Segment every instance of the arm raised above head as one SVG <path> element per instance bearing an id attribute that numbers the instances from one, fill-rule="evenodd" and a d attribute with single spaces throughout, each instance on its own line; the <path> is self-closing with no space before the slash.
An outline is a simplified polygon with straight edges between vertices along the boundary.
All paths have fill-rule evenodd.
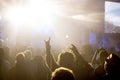
<path id="1" fill-rule="evenodd" d="M 50 41 L 51 39 L 49 37 L 49 40 L 45 41 L 46 51 L 46 62 L 49 67 L 53 72 L 58 66 L 54 57 L 51 53 L 51 48 Z"/>
<path id="2" fill-rule="evenodd" d="M 50 41 L 51 39 L 49 37 L 49 40 L 44 40 L 45 44 L 46 52 L 47 55 L 51 54 L 51 50 L 50 52 L 51 48 Z"/>

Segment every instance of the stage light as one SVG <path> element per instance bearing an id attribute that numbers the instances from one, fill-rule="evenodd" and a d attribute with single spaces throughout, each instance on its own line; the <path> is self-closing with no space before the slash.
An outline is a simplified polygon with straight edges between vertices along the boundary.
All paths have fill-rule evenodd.
<path id="1" fill-rule="evenodd" d="M 65 38 L 68 39 L 69 37 L 69 35 L 66 35 Z"/>
<path id="2" fill-rule="evenodd" d="M 16 39 L 16 37 L 20 35 L 20 36 L 23 35 L 25 40 L 26 40 L 30 39 L 28 38 L 29 36 L 27 35 L 30 35 L 32 39 L 33 36 L 39 37 L 39 38 L 44 40 L 44 38 L 45 40 L 47 36 L 48 37 L 52 36 L 54 32 L 53 31 L 54 22 L 58 19 L 54 16 L 61 12 L 60 11 L 61 7 L 59 7 L 59 6 L 55 1 L 39 0 L 29 0 L 24 4 L 23 4 L 7 6 L 5 13 L 5 18 L 9 23 L 9 29 L 8 29 L 11 34 L 9 34 L 9 39 L 12 39 L 14 43 Z"/>
<path id="3" fill-rule="evenodd" d="M 54 32 L 53 27 L 56 20 L 57 20 L 56 15 L 60 13 L 61 8 L 55 1 L 39 0 L 28 0 L 26 3 L 22 4 L 17 4 L 8 6 L 7 5 L 5 10 L 4 13 L 4 17 L 7 21 L 9 26 L 6 28 L 10 28 L 5 30 L 10 33 L 8 36 L 9 40 L 9 43 L 15 43 L 20 42 L 17 44 L 22 44 L 23 42 L 23 46 L 25 42 L 27 42 L 32 41 L 30 42 L 35 44 L 33 45 L 38 45 L 39 43 L 39 41 L 45 40 L 47 38 L 53 36 Z M 9 44 L 12 45 L 14 44 Z M 18 40 L 20 41 L 17 41 Z"/>
<path id="4" fill-rule="evenodd" d="M 25 19 L 22 18 L 24 17 L 25 18 L 24 12 L 25 14 L 24 10 L 25 9 L 20 6 L 16 6 L 14 7 L 9 8 L 6 15 L 8 17 L 6 17 L 10 23 L 16 25 L 17 26 L 23 24 Z"/>
<path id="5" fill-rule="evenodd" d="M 54 18 L 56 17 L 52 16 L 57 13 L 58 11 L 59 13 L 58 9 L 55 9 L 59 7 L 53 2 L 40 0 L 29 0 L 26 4 L 22 5 L 16 5 L 9 7 L 8 8 L 6 11 L 6 17 L 8 21 L 13 25 L 11 26 L 15 25 L 13 26 L 21 26 L 21 28 L 24 24 L 25 26 L 23 27 L 27 26 L 29 26 L 29 28 L 35 26 L 33 27 L 38 27 L 39 25 L 39 27 L 45 24 L 48 25 L 52 24 L 53 21 L 54 23 Z"/>

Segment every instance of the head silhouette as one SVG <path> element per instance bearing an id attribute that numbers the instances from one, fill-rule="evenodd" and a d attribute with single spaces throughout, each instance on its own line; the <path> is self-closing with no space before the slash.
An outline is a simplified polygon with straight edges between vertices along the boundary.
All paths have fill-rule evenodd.
<path id="1" fill-rule="evenodd" d="M 60 67 L 61 68 L 57 68 L 52 74 L 52 76 L 51 80 L 75 80 L 74 74 L 73 74 L 72 70 L 66 68 Z"/>
<path id="2" fill-rule="evenodd" d="M 25 59 L 25 57 L 24 53 L 20 52 L 22 53 L 17 53 L 16 56 L 16 62 L 19 63 L 23 63 Z"/>
<path id="3" fill-rule="evenodd" d="M 26 50 L 24 51 L 25 57 L 25 59 L 28 60 L 28 61 L 32 59 L 32 54 L 31 50 Z"/>
<path id="4" fill-rule="evenodd" d="M 72 67 L 75 60 L 75 58 L 73 54 L 69 52 L 63 52 L 65 53 L 61 53 L 58 57 L 58 64 L 63 67 L 71 68 Z"/>

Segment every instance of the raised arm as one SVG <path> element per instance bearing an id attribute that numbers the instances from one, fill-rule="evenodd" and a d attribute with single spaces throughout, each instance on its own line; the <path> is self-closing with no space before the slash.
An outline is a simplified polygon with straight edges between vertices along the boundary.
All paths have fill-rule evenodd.
<path id="1" fill-rule="evenodd" d="M 53 72 L 58 66 L 55 59 L 51 53 L 51 48 L 50 41 L 50 37 L 49 40 L 45 41 L 46 53 L 46 62 L 49 67 Z"/>
<path id="2" fill-rule="evenodd" d="M 85 80 L 92 79 L 93 73 L 93 68 L 89 65 L 87 61 L 85 61 L 85 60 L 81 55 L 76 47 L 75 45 L 74 47 L 73 43 L 71 48 L 70 48 L 75 55 L 76 56 L 76 60 L 75 64 L 77 71 L 78 69 L 78 74 L 80 70 L 81 72 L 82 70 L 83 74 L 80 74 L 84 76 L 83 79 L 85 78 Z M 84 75 L 85 73 L 85 77 Z"/>
<path id="3" fill-rule="evenodd" d="M 87 68 L 85 69 L 92 70 L 94 69 L 89 65 L 87 61 L 85 61 L 85 60 L 81 55 L 77 49 L 75 45 L 74 47 L 73 43 L 71 48 L 70 48 L 75 55 L 76 56 L 76 60 L 75 65 L 80 66 L 78 67 L 83 66 Z"/>
<path id="4" fill-rule="evenodd" d="M 96 59 L 97 55 L 99 52 L 99 50 L 96 50 L 92 58 L 91 64 L 93 65 L 96 64 Z"/>
<path id="5" fill-rule="evenodd" d="M 86 62 L 79 52 L 75 45 L 72 44 L 70 50 L 71 48 L 71 51 L 75 54 L 76 58 L 76 62 L 83 63 L 81 62 Z"/>

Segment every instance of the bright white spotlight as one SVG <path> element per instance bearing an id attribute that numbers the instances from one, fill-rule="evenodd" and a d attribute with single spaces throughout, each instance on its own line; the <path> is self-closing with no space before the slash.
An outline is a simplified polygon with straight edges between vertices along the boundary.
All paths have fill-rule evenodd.
<path id="1" fill-rule="evenodd" d="M 24 13 L 24 8 L 23 8 L 20 6 L 17 6 L 9 8 L 6 15 L 8 20 L 11 24 L 13 24 L 17 26 L 23 24 L 25 20 L 25 13 L 24 15 L 25 11 Z"/>
<path id="2" fill-rule="evenodd" d="M 54 2 L 39 0 L 30 0 L 29 2 L 24 5 L 19 5 L 13 6 L 10 8 L 8 8 L 8 11 L 6 13 L 8 21 L 9 21 L 14 25 L 16 26 L 21 25 L 28 25 L 29 27 L 32 26 L 32 27 L 39 26 L 46 24 L 48 25 L 53 24 L 55 16 L 52 16 L 57 13 L 58 13 L 58 9 L 55 8 L 58 8 L 56 4 Z"/>
<path id="3" fill-rule="evenodd" d="M 24 4 L 8 6 L 5 13 L 5 17 L 10 24 L 10 29 L 12 30 L 8 30 L 12 33 L 8 35 L 10 36 L 9 37 L 13 40 L 14 43 L 16 39 L 16 36 L 22 35 L 25 36 L 24 39 L 23 38 L 22 36 L 22 40 L 27 40 L 29 39 L 29 35 L 28 37 L 29 34 L 31 38 L 33 36 L 35 35 L 38 39 L 38 36 L 42 39 L 53 35 L 53 28 L 55 20 L 57 20 L 55 16 L 58 13 L 60 13 L 59 9 L 60 10 L 61 10 L 59 6 L 58 6 L 56 2 L 52 1 L 42 0 L 27 0 L 29 1 Z M 32 38 L 34 42 L 38 42 L 39 41 L 34 41 L 36 40 Z M 38 46 L 38 43 L 37 44 Z"/>

